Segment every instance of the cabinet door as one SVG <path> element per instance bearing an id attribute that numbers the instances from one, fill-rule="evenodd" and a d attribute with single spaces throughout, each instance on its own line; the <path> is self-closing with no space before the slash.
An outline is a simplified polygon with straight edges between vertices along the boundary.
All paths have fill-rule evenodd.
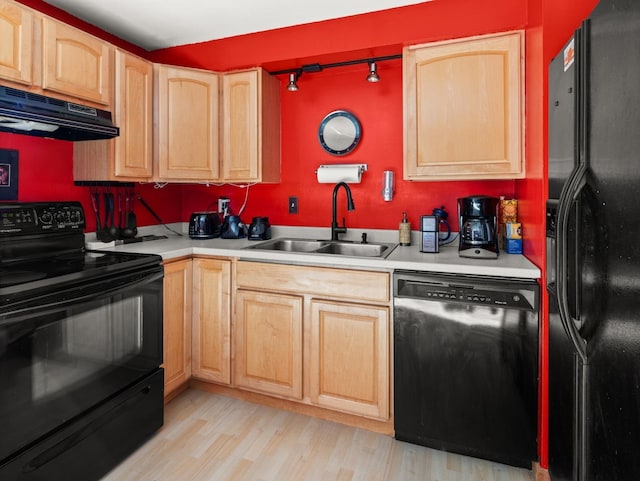
<path id="1" fill-rule="evenodd" d="M 32 71 L 33 41 L 33 14 L 29 11 L 22 8 L 14 2 L 0 0 L 0 78 L 29 85 L 33 82 Z"/>
<path id="2" fill-rule="evenodd" d="M 113 111 L 115 124 L 120 128 L 120 135 L 113 139 L 74 143 L 74 181 L 150 181 L 153 176 L 153 98 L 152 94 L 153 84 L 153 65 L 145 60 L 120 50 L 115 51 L 115 103 Z"/>
<path id="3" fill-rule="evenodd" d="M 222 147 L 221 160 L 223 180 L 231 182 L 280 182 L 280 87 L 279 80 L 260 68 L 252 70 L 225 74 L 222 81 Z"/>
<path id="4" fill-rule="evenodd" d="M 519 178 L 524 176 L 523 157 L 523 96 L 524 90 L 522 32 L 515 32 L 460 41 L 446 42 L 404 48 L 405 125 L 405 163 L 404 178 L 409 180 L 483 179 Z"/>
<path id="5" fill-rule="evenodd" d="M 191 338 L 192 286 L 192 260 L 170 262 L 164 266 L 163 316 L 164 342 L 165 396 L 188 381 L 191 375 Z"/>
<path id="6" fill-rule="evenodd" d="M 166 181 L 175 180 L 215 180 L 219 178 L 218 151 L 218 122 L 219 104 L 218 77 L 215 73 L 190 69 L 176 68 L 158 64 L 156 70 L 157 132 L 156 142 L 160 180 Z"/>
<path id="7" fill-rule="evenodd" d="M 231 323 L 230 304 L 231 282 L 231 262 L 226 260 L 206 259 L 194 259 L 193 264 L 194 285 L 193 294 L 193 330 L 192 353 L 192 376 L 205 380 L 226 384 L 230 384 L 231 380 L 230 327 Z"/>
<path id="8" fill-rule="evenodd" d="M 42 77 L 42 88 L 75 97 L 107 105 L 111 104 L 112 94 L 111 64 L 109 44 L 79 30 L 48 18 L 43 18 Z"/>
<path id="9" fill-rule="evenodd" d="M 381 419 L 389 419 L 389 310 L 385 307 L 369 306 L 312 300 L 311 307 L 310 397 L 312 402 L 321 406 Z"/>
<path id="10" fill-rule="evenodd" d="M 120 128 L 120 136 L 114 139 L 115 143 L 115 158 L 114 173 L 117 178 L 122 177 L 140 179 L 150 179 L 153 174 L 152 162 L 153 92 L 153 67 L 151 63 L 120 50 L 116 50 L 115 59 L 115 96 L 116 100 L 115 111 L 115 122 Z"/>
<path id="11" fill-rule="evenodd" d="M 238 290 L 236 294 L 234 337 L 235 354 L 234 359 L 234 380 L 237 386 L 296 399 L 302 399 L 302 309 L 303 301 L 302 297 L 285 295 Z"/>
<path id="12" fill-rule="evenodd" d="M 223 107 L 223 133 L 222 150 L 223 178 L 228 181 L 257 181 L 259 173 L 259 132 L 258 71 L 246 71 L 224 74 L 222 91 Z"/>

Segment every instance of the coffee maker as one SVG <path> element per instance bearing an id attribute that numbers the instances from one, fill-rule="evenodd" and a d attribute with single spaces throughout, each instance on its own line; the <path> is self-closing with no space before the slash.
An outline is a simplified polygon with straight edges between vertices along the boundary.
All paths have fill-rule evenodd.
<path id="1" fill-rule="evenodd" d="M 474 258 L 497 258 L 499 253 L 497 231 L 497 207 L 500 199 L 487 196 L 473 196 L 458 199 L 459 234 L 459 256 Z"/>

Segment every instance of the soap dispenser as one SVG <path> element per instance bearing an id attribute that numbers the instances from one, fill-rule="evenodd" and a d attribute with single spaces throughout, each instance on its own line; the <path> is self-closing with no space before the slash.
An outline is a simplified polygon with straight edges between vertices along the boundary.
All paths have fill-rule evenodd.
<path id="1" fill-rule="evenodd" d="M 407 216 L 406 212 L 403 212 L 403 216 L 402 220 L 399 225 L 399 244 L 402 246 L 407 246 L 411 245 L 411 226 L 408 220 L 407 221 Z"/>

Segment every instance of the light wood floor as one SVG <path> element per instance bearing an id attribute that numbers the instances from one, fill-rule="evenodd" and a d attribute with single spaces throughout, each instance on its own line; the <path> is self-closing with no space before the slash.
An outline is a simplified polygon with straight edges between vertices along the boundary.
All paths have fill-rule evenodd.
<path id="1" fill-rule="evenodd" d="M 166 405 L 165 425 L 154 437 L 108 475 L 103 481 L 371 481 L 533 481 L 534 477 L 531 471 L 435 450 L 398 441 L 388 436 L 224 396 L 190 389 Z"/>

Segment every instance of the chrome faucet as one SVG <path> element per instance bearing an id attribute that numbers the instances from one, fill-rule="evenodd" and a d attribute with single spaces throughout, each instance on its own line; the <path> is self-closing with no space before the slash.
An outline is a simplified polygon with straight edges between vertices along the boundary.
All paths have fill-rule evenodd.
<path id="1" fill-rule="evenodd" d="M 337 220 L 337 193 L 341 185 L 345 189 L 347 197 L 347 210 L 351 211 L 355 209 L 355 207 L 349 186 L 344 182 L 338 182 L 333 190 L 332 207 L 331 239 L 332 240 L 339 240 L 339 234 L 345 233 L 347 230 L 345 221 L 343 218 L 343 225 L 339 227 Z"/>

